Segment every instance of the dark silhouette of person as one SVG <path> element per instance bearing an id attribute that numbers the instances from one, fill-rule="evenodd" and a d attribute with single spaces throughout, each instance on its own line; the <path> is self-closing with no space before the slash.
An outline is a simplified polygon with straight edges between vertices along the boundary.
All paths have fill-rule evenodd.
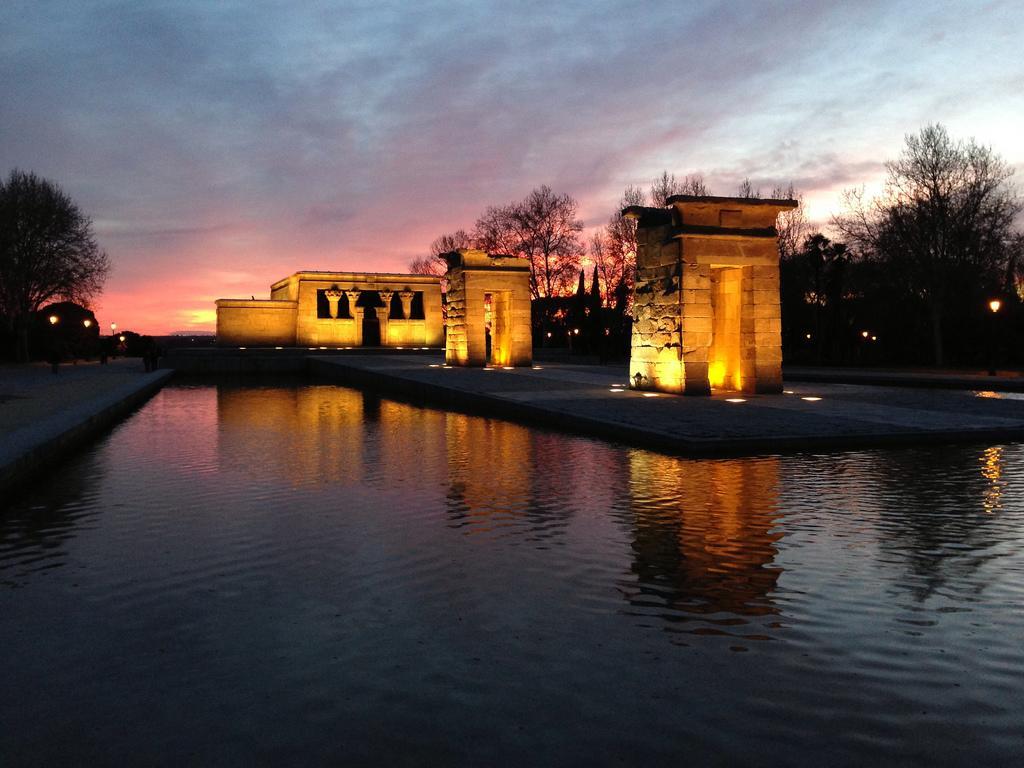
<path id="1" fill-rule="evenodd" d="M 145 373 L 152 372 L 155 368 L 157 355 L 156 348 L 156 342 L 152 337 L 147 335 L 142 338 L 142 355 Z"/>
<path id="2" fill-rule="evenodd" d="M 53 374 L 59 374 L 59 367 L 65 356 L 64 341 L 54 334 L 51 337 L 47 352 L 47 360 L 51 365 Z"/>

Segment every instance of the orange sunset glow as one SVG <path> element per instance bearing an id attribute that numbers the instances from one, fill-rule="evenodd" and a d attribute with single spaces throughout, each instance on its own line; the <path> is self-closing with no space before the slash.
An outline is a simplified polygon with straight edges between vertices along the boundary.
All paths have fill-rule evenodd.
<path id="1" fill-rule="evenodd" d="M 1018 125 L 1024 102 L 1018 51 L 1021 14 L 1016 3 L 991 3 L 951 20 L 949 9 L 922 2 L 870 2 L 837 6 L 677 4 L 630 14 L 628 23 L 606 24 L 621 8 L 588 5 L 533 14 L 482 5 L 457 10 L 314 4 L 248 13 L 241 7 L 142 2 L 123 10 L 82 4 L 55 11 L 45 4 L 23 4 L 16 13 L 3 12 L 0 55 L 6 104 L 0 167 L 28 169 L 59 183 L 94 221 L 97 238 L 113 262 L 104 293 L 93 306 L 103 329 L 113 323 L 142 332 L 213 331 L 215 298 L 266 296 L 270 282 L 301 269 L 403 271 L 441 233 L 469 227 L 485 207 L 517 200 L 542 183 L 576 198 L 588 234 L 605 223 L 627 185 L 647 186 L 663 169 L 678 175 L 702 173 L 712 194 L 732 194 L 745 177 L 762 190 L 791 183 L 803 195 L 807 219 L 826 228 L 846 187 L 881 188 L 884 160 L 898 152 L 905 134 L 932 120 L 996 148 L 1013 167 L 1024 164 Z"/>

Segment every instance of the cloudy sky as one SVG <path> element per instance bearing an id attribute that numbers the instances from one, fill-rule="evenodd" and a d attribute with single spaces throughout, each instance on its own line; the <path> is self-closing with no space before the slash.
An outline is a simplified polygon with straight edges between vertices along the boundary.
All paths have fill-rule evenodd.
<path id="1" fill-rule="evenodd" d="M 745 175 L 764 188 L 791 181 L 804 192 L 809 218 L 826 223 L 844 187 L 879 184 L 884 160 L 898 153 L 904 135 L 931 121 L 944 122 L 953 134 L 990 144 L 1024 175 L 1024 3 L 1008 2 L 755 2 L 479 2 L 230 2 L 131 0 L 127 2 L 4 0 L 0 5 L 0 174 L 16 166 L 56 180 L 87 210 L 115 268 L 96 309 L 101 321 L 150 332 L 213 328 L 215 297 L 266 296 L 270 282 L 300 269 L 400 271 L 440 233 L 470 225 L 484 206 L 518 199 L 543 182 L 577 197 L 587 227 L 603 224 L 627 184 L 646 185 L 662 171 L 704 174 L 713 193 L 732 194 Z"/>

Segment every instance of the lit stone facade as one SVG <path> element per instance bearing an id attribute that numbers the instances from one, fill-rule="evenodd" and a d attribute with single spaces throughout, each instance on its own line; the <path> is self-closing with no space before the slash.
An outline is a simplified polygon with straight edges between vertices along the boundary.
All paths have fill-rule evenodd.
<path id="1" fill-rule="evenodd" d="M 243 346 L 417 346 L 440 347 L 444 342 L 440 278 L 434 276 L 369 273 L 317 272 L 304 271 L 296 273 L 271 285 L 271 299 L 217 299 L 217 340 L 220 345 Z"/>
<path id="2" fill-rule="evenodd" d="M 776 218 L 780 212 L 796 207 L 797 201 L 699 196 L 675 196 L 666 200 L 667 208 L 629 207 L 623 213 L 637 220 L 637 264 L 630 363 L 631 385 L 636 388 L 707 396 L 712 388 L 750 393 L 781 393 L 781 323 Z"/>
<path id="3" fill-rule="evenodd" d="M 524 366 L 532 364 L 531 299 L 529 280 L 530 272 L 529 263 L 522 259 L 500 256 L 490 256 L 481 250 L 460 249 L 443 256 L 448 264 L 446 362 L 451 365 L 468 366 Z"/>

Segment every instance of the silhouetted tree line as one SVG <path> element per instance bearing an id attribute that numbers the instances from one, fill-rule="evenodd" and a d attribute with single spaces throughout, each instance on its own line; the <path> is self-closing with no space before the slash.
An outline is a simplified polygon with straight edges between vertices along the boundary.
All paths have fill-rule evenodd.
<path id="1" fill-rule="evenodd" d="M 109 270 L 108 255 L 98 246 L 92 231 L 92 222 L 57 184 L 30 173 L 13 170 L 5 180 L 0 181 L 0 329 L 4 353 L 22 361 L 30 359 L 30 339 L 39 333 L 39 323 L 47 323 L 39 311 L 45 304 L 59 300 L 87 305 L 100 292 Z"/>
<path id="2" fill-rule="evenodd" d="M 839 364 L 930 364 L 985 365 L 993 355 L 1003 365 L 1024 363 L 1024 350 L 1019 340 L 1024 329 L 1024 236 L 1014 227 L 1023 205 L 1010 181 L 1012 170 L 989 147 L 952 139 L 942 125 L 930 125 L 908 138 L 899 158 L 887 163 L 886 187 L 880 196 L 868 200 L 861 189 L 847 192 L 843 211 L 831 222 L 846 242 L 834 242 L 819 232 L 805 239 L 798 251 L 781 253 L 784 353 L 787 362 Z M 988 303 L 999 300 L 1000 310 L 993 314 Z"/>
<path id="3" fill-rule="evenodd" d="M 461 230 L 440 236 L 431 243 L 429 256 L 411 261 L 410 272 L 424 274 L 444 274 L 446 264 L 440 255 L 461 248 L 476 248 L 492 254 L 520 257 L 529 260 L 531 266 L 530 287 L 533 298 L 561 296 L 570 291 L 584 251 L 580 238 L 583 227 L 582 221 L 577 217 L 578 202 L 567 194 L 557 194 L 549 187 L 544 185 L 532 191 L 524 200 L 505 205 L 488 207 L 469 231 Z"/>
<path id="4" fill-rule="evenodd" d="M 1001 365 L 1024 364 L 1024 235 L 1016 227 L 1023 205 L 1011 181 L 1012 169 L 988 147 L 953 139 L 942 125 L 931 125 L 908 137 L 901 156 L 886 164 L 887 180 L 882 195 L 868 200 L 861 189 L 846 192 L 843 211 L 830 222 L 839 239 L 811 230 L 801 206 L 778 217 L 784 359 L 789 363 L 983 365 L 993 353 Z M 663 206 L 668 196 L 711 194 L 700 174 L 681 178 L 664 171 L 647 189 L 627 187 L 605 226 L 591 235 L 585 250 L 594 265 L 591 288 L 586 291 L 580 266 L 583 253 L 576 201 L 542 186 L 522 202 L 487 209 L 472 230 L 443 235 L 432 243 L 430 257 L 413 262 L 413 270 L 443 274 L 440 254 L 463 246 L 528 258 L 532 266 L 534 336 L 537 346 L 570 346 L 576 351 L 616 358 L 628 355 L 636 248 L 636 222 L 621 215 L 622 209 L 634 205 Z M 769 198 L 803 199 L 791 185 L 770 189 Z M 745 178 L 735 193 L 740 197 L 761 198 L 761 190 Z M 997 314 L 988 308 L 994 298 L 1001 303 Z M 571 294 L 572 279 L 579 275 L 577 290 Z"/>

